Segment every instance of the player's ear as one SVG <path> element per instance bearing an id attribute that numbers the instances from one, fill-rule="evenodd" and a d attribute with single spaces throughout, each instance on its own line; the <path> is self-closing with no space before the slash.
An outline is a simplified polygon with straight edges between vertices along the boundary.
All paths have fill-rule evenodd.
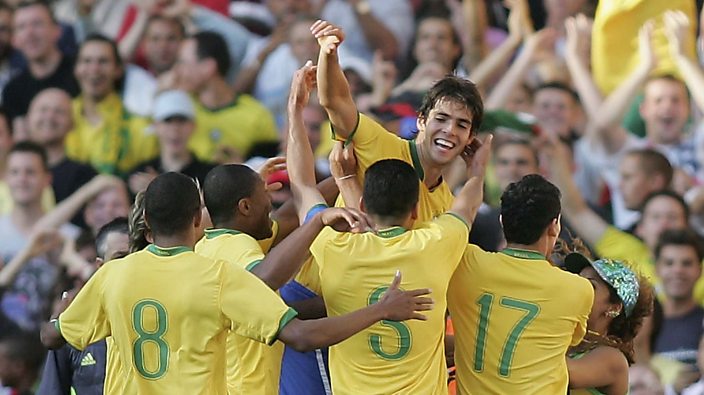
<path id="1" fill-rule="evenodd" d="M 97 257 L 96 256 L 95 261 L 96 268 L 100 268 L 104 263 L 104 261 L 101 257 Z"/>
<path id="2" fill-rule="evenodd" d="M 364 198 L 362 197 L 360 197 L 359 202 L 359 206 L 361 211 L 366 213 L 365 203 L 364 202 Z"/>
<path id="3" fill-rule="evenodd" d="M 419 132 L 424 131 L 425 129 L 426 124 L 427 120 L 424 116 L 420 115 L 417 118 L 416 122 L 416 126 Z"/>
<path id="4" fill-rule="evenodd" d="M 238 212 L 243 214 L 245 216 L 249 214 L 251 206 L 249 200 L 246 198 L 242 198 L 244 199 L 239 200 L 237 206 Z"/>
<path id="5" fill-rule="evenodd" d="M 559 216 L 555 218 L 554 218 L 548 227 L 548 235 L 552 237 L 558 237 L 560 233 L 561 229 L 560 222 L 560 218 Z"/>
<path id="6" fill-rule="evenodd" d="M 416 220 L 418 219 L 418 204 L 416 203 L 412 209 L 411 212 L 411 219 L 415 221 Z"/>

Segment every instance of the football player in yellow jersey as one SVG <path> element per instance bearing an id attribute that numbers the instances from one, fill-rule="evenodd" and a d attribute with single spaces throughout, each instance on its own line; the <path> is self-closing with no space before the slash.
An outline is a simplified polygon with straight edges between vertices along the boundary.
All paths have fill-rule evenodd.
<path id="1" fill-rule="evenodd" d="M 420 107 L 417 124 L 420 137 L 415 141 L 407 141 L 386 130 L 373 120 L 358 112 L 338 59 L 338 48 L 344 40 L 344 34 L 340 28 L 323 21 L 318 21 L 310 28 L 321 46 L 318 60 L 317 79 L 320 102 L 329 116 L 336 138 L 353 142 L 359 167 L 358 178 L 361 183 L 365 170 L 378 160 L 391 158 L 400 159 L 412 165 L 421 181 L 418 210 L 419 223 L 427 221 L 449 209 L 452 201 L 451 191 L 442 178 L 442 172 L 460 156 L 467 159 L 466 151 L 481 123 L 483 115 L 483 104 L 479 92 L 471 81 L 453 76 L 447 76 L 437 82 L 426 94 Z"/>
<path id="2" fill-rule="evenodd" d="M 145 219 L 154 242 L 144 250 L 106 264 L 92 277 L 65 311 L 42 327 L 42 341 L 48 348 L 56 348 L 68 342 L 79 349 L 108 336 L 112 336 L 123 363 L 124 378 L 119 393 L 183 393 L 226 394 L 224 342 L 228 329 L 268 344 L 278 339 L 301 351 L 337 343 L 380 320 L 425 319 L 419 311 L 431 309 L 428 290 L 399 291 L 400 275 L 396 278 L 382 300 L 378 303 L 345 316 L 303 321 L 296 319 L 297 312 L 285 305 L 277 295 L 251 274 L 237 266 L 199 256 L 192 251 L 201 217 L 201 204 L 198 189 L 191 179 L 178 173 L 166 173 L 158 176 L 145 191 Z M 309 226 L 291 234 L 283 243 L 271 252 L 283 259 L 290 250 L 301 249 L 299 242 L 312 239 L 327 223 L 343 224 L 363 218 L 341 208 L 316 215 Z"/>
<path id="3" fill-rule="evenodd" d="M 563 394 L 567 392 L 568 381 L 565 354 L 569 346 L 578 344 L 586 332 L 587 320 L 593 301 L 593 290 L 588 281 L 554 266 L 545 258 L 550 255 L 560 232 L 560 191 L 539 175 L 529 175 L 510 185 L 501 196 L 501 221 L 508 248 L 498 253 L 485 252 L 475 245 L 469 245 L 451 280 L 448 292 L 448 304 L 455 330 L 455 354 L 458 394 Z"/>
<path id="4" fill-rule="evenodd" d="M 414 226 L 419 190 L 417 176 L 411 165 L 399 159 L 382 159 L 366 170 L 360 207 L 376 222 L 377 231 L 358 234 L 338 232 L 329 227 L 322 231 L 310 248 L 319 268 L 323 296 L 329 316 L 338 316 L 376 302 L 386 289 L 382 279 L 395 270 L 403 270 L 405 287 L 431 287 L 436 290 L 436 306 L 427 321 L 419 324 L 383 322 L 359 333 L 330 350 L 330 362 L 332 391 L 337 394 L 384 393 L 447 394 L 447 372 L 444 355 L 445 295 L 450 278 L 466 246 L 469 228 L 467 223 L 472 221 L 482 200 L 481 185 L 490 147 L 488 143 L 477 152 L 474 171 L 478 175 L 467 182 L 449 212 L 430 222 Z M 315 186 L 314 156 L 308 141 L 302 114 L 315 81 L 313 64 L 309 62 L 294 75 L 289 101 L 289 136 L 287 148 L 287 162 L 294 198 L 299 211 L 299 218 L 310 218 L 324 202 Z"/>
<path id="5" fill-rule="evenodd" d="M 304 257 L 297 258 L 289 254 L 288 259 L 276 262 L 264 257 L 271 246 L 270 239 L 275 238 L 274 244 L 285 237 L 298 226 L 298 219 L 293 202 L 288 202 L 273 214 L 278 222 L 273 226 L 271 217 L 271 200 L 262 177 L 247 166 L 232 164 L 218 166 L 209 172 L 203 186 L 204 200 L 214 227 L 205 231 L 205 235 L 195 246 L 196 253 L 214 259 L 221 259 L 243 267 L 258 277 L 273 290 L 277 290 L 292 277 L 304 261 Z M 228 386 L 231 393 L 279 394 L 279 375 L 284 344 L 277 342 L 272 347 L 232 333 L 228 336 Z M 319 186 L 332 202 L 337 191 L 333 182 L 325 181 Z M 324 307 L 320 301 L 321 316 L 324 316 Z M 268 241 L 264 247 L 262 241 Z"/>

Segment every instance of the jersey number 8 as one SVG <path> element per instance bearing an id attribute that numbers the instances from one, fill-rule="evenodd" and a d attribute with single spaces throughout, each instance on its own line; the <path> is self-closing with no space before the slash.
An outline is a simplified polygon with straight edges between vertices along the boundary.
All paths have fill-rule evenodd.
<path id="1" fill-rule="evenodd" d="M 168 329 L 168 316 L 165 307 L 157 301 L 148 299 L 139 301 L 134 307 L 132 312 L 133 322 L 133 327 L 138 336 L 133 345 L 133 361 L 136 369 L 142 377 L 151 380 L 157 380 L 164 376 L 168 368 L 169 356 L 170 351 L 167 343 L 163 338 Z M 157 359 L 158 366 L 153 370 L 148 370 L 145 361 L 145 350 L 153 351 L 156 346 Z M 156 314 L 155 328 L 145 328 L 145 313 Z"/>

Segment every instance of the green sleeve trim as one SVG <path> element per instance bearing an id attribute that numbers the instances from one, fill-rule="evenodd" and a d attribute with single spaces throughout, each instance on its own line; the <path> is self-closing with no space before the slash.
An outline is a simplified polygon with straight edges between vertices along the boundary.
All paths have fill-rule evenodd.
<path id="1" fill-rule="evenodd" d="M 298 312 L 294 309 L 289 307 L 287 311 L 282 316 L 279 323 L 279 327 L 275 335 L 272 339 L 267 345 L 272 345 L 278 338 L 280 333 L 287 324 L 296 317 L 298 316 Z"/>
<path id="2" fill-rule="evenodd" d="M 250 272 L 263 261 L 260 259 L 253 261 L 246 266 L 245 269 L 246 270 Z"/>
<path id="3" fill-rule="evenodd" d="M 465 219 L 458 215 L 458 214 L 451 212 L 447 211 L 449 212 L 444 213 L 453 217 L 454 217 L 459 220 L 467 227 L 468 231 L 471 231 L 471 227 L 470 224 L 467 223 Z"/>
<path id="4" fill-rule="evenodd" d="M 60 326 L 60 322 L 58 318 L 54 321 L 54 325 L 56 329 L 59 333 L 59 334 L 63 336 L 61 330 Z"/>
<path id="5" fill-rule="evenodd" d="M 352 142 L 355 135 L 359 127 L 359 126 L 361 119 L 361 115 L 358 111 L 357 116 L 357 122 L 353 130 L 344 142 L 343 147 L 346 147 Z M 331 122 L 330 127 L 331 127 L 332 139 L 335 140 L 337 139 L 337 135 L 334 128 L 334 126 Z"/>

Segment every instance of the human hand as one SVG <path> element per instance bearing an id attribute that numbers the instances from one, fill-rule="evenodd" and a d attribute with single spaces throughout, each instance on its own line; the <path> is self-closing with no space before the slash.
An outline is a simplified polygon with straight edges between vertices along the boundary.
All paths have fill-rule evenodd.
<path id="1" fill-rule="evenodd" d="M 524 0 L 505 0 L 504 3 L 510 10 L 508 21 L 509 36 L 510 36 L 516 39 L 529 36 L 534 33 L 534 30 L 527 2 Z"/>
<path id="2" fill-rule="evenodd" d="M 336 180 L 346 179 L 348 177 L 352 178 L 356 175 L 357 167 L 356 157 L 354 153 L 354 148 L 352 143 L 346 146 L 340 141 L 335 141 L 331 152 L 329 156 L 329 163 L 331 174 Z"/>
<path id="3" fill-rule="evenodd" d="M 656 67 L 658 61 L 656 53 L 653 47 L 653 42 L 652 38 L 655 24 L 653 20 L 649 20 L 640 28 L 638 35 L 638 41 L 640 60 L 639 67 L 643 70 L 648 72 Z"/>
<path id="4" fill-rule="evenodd" d="M 407 291 L 403 291 L 399 288 L 401 281 L 401 272 L 397 271 L 392 282 L 378 303 L 379 307 L 383 309 L 383 316 L 385 320 L 398 321 L 413 319 L 425 321 L 427 317 L 419 312 L 432 310 L 434 303 L 432 298 L 428 297 L 431 293 L 431 289 L 418 289 Z"/>
<path id="5" fill-rule="evenodd" d="M 566 38 L 566 47 L 565 56 L 568 61 L 575 60 L 585 64 L 589 63 L 591 47 L 592 21 L 583 14 L 578 14 L 577 16 L 567 18 L 565 22 Z"/>
<path id="6" fill-rule="evenodd" d="M 310 28 L 311 32 L 317 39 L 320 47 L 325 50 L 325 54 L 332 54 L 344 40 L 345 36 L 341 28 L 326 21 L 322 20 L 318 20 Z"/>
<path id="7" fill-rule="evenodd" d="M 321 214 L 321 219 L 324 225 L 329 226 L 339 232 L 364 233 L 373 229 L 373 223 L 369 217 L 364 213 L 358 210 L 350 208 L 334 207 L 323 210 Z"/>
<path id="8" fill-rule="evenodd" d="M 258 172 L 261 178 L 266 182 L 272 174 L 279 171 L 286 170 L 286 157 L 274 157 L 266 160 L 264 164 L 260 168 Z M 276 191 L 282 188 L 283 184 L 280 182 L 273 182 L 275 183 L 265 185 L 267 192 Z"/>
<path id="9" fill-rule="evenodd" d="M 297 109 L 301 109 L 307 105 L 309 101 L 311 92 L 316 88 L 316 74 L 317 66 L 314 66 L 311 60 L 308 60 L 303 66 L 294 73 L 291 84 L 289 95 L 289 111 Z"/>
<path id="10" fill-rule="evenodd" d="M 685 13 L 679 10 L 669 10 L 664 13 L 663 19 L 665 28 L 665 32 L 669 43 L 669 47 L 672 54 L 675 57 L 686 55 L 693 44 L 690 41 L 690 34 L 692 27 L 688 17 Z"/>
<path id="11" fill-rule="evenodd" d="M 482 143 L 477 137 L 474 137 L 470 143 L 461 154 L 461 156 L 465 163 L 467 168 L 467 174 L 468 178 L 475 177 L 484 177 L 489 159 L 491 155 L 491 148 L 493 139 L 493 135 L 489 134 Z"/>
<path id="12" fill-rule="evenodd" d="M 31 235 L 29 240 L 27 253 L 29 258 L 33 258 L 38 256 L 47 254 L 59 248 L 63 245 L 64 240 L 60 233 L 57 230 L 53 229 L 40 228 Z"/>

